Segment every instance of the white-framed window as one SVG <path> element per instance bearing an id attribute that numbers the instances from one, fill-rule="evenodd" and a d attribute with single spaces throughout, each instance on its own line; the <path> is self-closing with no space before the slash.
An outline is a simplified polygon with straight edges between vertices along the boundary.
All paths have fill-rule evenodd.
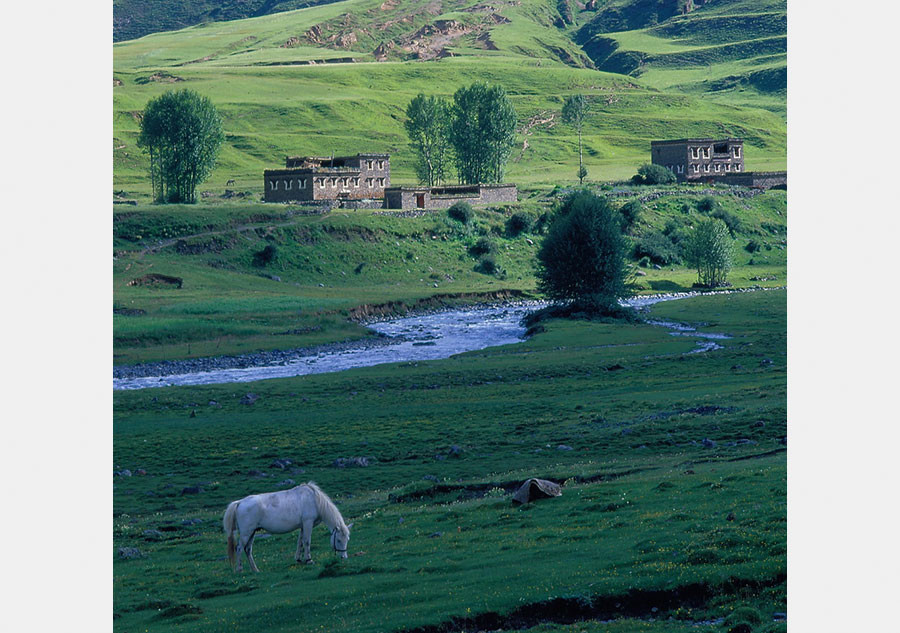
<path id="1" fill-rule="evenodd" d="M 366 186 L 368 187 L 372 187 L 373 185 L 374 179 L 372 178 L 367 178 L 366 181 Z"/>
<path id="2" fill-rule="evenodd" d="M 695 164 L 691 167 L 693 167 L 693 172 L 695 173 L 699 173 L 699 165 Z"/>
<path id="3" fill-rule="evenodd" d="M 741 148 L 740 146 L 737 146 L 733 147 L 733 154 L 735 158 L 740 158 L 741 156 Z"/>
<path id="4" fill-rule="evenodd" d="M 699 147 L 695 147 L 691 148 L 691 154 L 693 159 L 699 159 L 699 155 L 700 149 Z"/>
<path id="5" fill-rule="evenodd" d="M 357 188 L 359 187 L 360 180 L 358 177 L 354 177 L 356 178 L 353 178 L 353 186 Z"/>
<path id="6" fill-rule="evenodd" d="M 725 172 L 730 171 L 730 164 L 725 163 Z"/>
<path id="7" fill-rule="evenodd" d="M 684 165 L 682 164 L 677 165 L 678 173 L 684 173 Z"/>
<path id="8" fill-rule="evenodd" d="M 333 187 L 336 186 L 336 180 L 337 179 L 333 178 L 328 179 L 330 180 L 329 184 Z"/>
<path id="9" fill-rule="evenodd" d="M 735 171 L 740 171 L 741 166 L 739 165 L 741 164 L 735 164 Z"/>
<path id="10" fill-rule="evenodd" d="M 715 172 L 720 172 L 721 166 L 720 164 L 716 164 L 715 167 Z"/>
<path id="11" fill-rule="evenodd" d="M 307 186 L 307 179 L 303 178 L 304 179 L 299 179 L 299 188 L 305 189 Z"/>
<path id="12" fill-rule="evenodd" d="M 321 179 L 317 179 L 318 185 L 319 183 L 320 188 L 325 188 L 325 179 L 323 178 L 319 178 Z"/>
<path id="13" fill-rule="evenodd" d="M 710 163 L 709 165 L 708 163 L 704 165 L 704 172 L 709 173 L 710 171 Z"/>
<path id="14" fill-rule="evenodd" d="M 384 187 L 385 179 L 383 178 L 378 178 L 378 184 L 380 187 Z"/>
<path id="15" fill-rule="evenodd" d="M 278 181 L 276 180 L 272 180 L 270 181 L 269 182 L 271 191 L 272 190 L 277 190 L 278 188 Z"/>
<path id="16" fill-rule="evenodd" d="M 710 151 L 711 151 L 709 147 L 706 147 L 702 149 L 703 158 L 710 158 Z"/>
<path id="17" fill-rule="evenodd" d="M 385 163 L 383 160 L 379 160 L 381 161 L 378 161 L 378 169 L 383 171 Z"/>
<path id="18" fill-rule="evenodd" d="M 366 161 L 367 169 L 371 170 L 372 168 L 373 170 L 373 162 L 372 160 L 368 160 Z"/>

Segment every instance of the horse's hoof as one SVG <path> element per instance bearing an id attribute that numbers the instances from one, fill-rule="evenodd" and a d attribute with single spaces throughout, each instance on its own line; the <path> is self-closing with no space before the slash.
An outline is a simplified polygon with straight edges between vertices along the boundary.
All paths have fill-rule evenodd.
<path id="1" fill-rule="evenodd" d="M 311 559 L 308 560 L 304 562 L 307 564 L 311 564 L 309 565 L 313 564 L 313 560 Z"/>

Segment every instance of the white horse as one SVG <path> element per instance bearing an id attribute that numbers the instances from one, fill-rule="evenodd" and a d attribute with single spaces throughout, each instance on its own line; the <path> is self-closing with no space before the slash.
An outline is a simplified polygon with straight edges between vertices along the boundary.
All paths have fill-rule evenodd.
<path id="1" fill-rule="evenodd" d="M 228 504 L 223 520 L 227 541 L 228 557 L 236 572 L 242 571 L 242 559 L 240 551 L 245 553 L 253 572 L 259 571 L 252 556 L 253 539 L 257 530 L 263 529 L 271 533 L 281 534 L 300 529 L 295 557 L 296 561 L 311 564 L 310 549 L 311 532 L 314 526 L 323 521 L 331 530 L 331 546 L 341 558 L 346 558 L 352 524 L 346 525 L 340 512 L 330 498 L 312 481 L 287 490 L 248 496 Z M 235 530 L 239 531 L 239 543 L 235 544 Z M 304 555 L 301 560 L 301 545 Z"/>

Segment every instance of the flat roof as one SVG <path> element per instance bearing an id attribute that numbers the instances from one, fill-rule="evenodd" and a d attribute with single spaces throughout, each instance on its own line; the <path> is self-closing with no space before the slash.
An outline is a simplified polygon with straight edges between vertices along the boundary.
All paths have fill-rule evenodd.
<path id="1" fill-rule="evenodd" d="M 335 156 L 287 156 L 285 160 L 303 160 L 320 161 L 343 160 L 352 159 L 361 157 L 366 158 L 366 157 L 389 158 L 390 154 L 384 153 L 385 154 L 377 153 L 360 153 L 355 155 Z"/>
<path id="2" fill-rule="evenodd" d="M 714 139 L 712 138 L 685 138 L 687 139 L 667 140 L 651 141 L 651 146 L 655 145 L 666 144 L 703 143 L 737 142 L 743 143 L 743 139 L 737 138 Z"/>
<path id="3" fill-rule="evenodd" d="M 481 188 L 481 189 L 494 188 L 502 188 L 515 187 L 515 183 L 490 183 L 488 184 L 456 185 L 439 185 L 433 186 L 423 185 L 419 186 L 413 185 L 399 185 L 388 187 L 384 191 L 422 191 L 445 190 L 457 190 Z"/>

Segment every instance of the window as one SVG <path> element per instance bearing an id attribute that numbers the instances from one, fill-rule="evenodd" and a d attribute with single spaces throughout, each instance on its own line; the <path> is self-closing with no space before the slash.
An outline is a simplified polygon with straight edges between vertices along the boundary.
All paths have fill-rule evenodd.
<path id="1" fill-rule="evenodd" d="M 292 181 L 288 180 L 284 180 L 285 190 L 290 190 L 292 187 Z"/>
<path id="2" fill-rule="evenodd" d="M 710 148 L 708 147 L 704 147 L 706 148 L 702 148 L 703 159 L 704 158 L 710 158 Z"/>
<path id="3" fill-rule="evenodd" d="M 299 187 L 305 189 L 307 186 L 307 181 L 304 177 L 304 179 L 299 179 Z"/>
<path id="4" fill-rule="evenodd" d="M 383 178 L 378 178 L 378 184 L 380 187 L 384 187 L 385 179 Z"/>
<path id="5" fill-rule="evenodd" d="M 709 165 L 708 163 L 704 165 L 704 172 L 709 173 L 710 171 L 710 163 Z"/>
<path id="6" fill-rule="evenodd" d="M 735 158 L 740 158 L 741 156 L 741 148 L 740 146 L 737 146 L 733 147 L 733 153 Z"/>
<path id="7" fill-rule="evenodd" d="M 699 173 L 699 165 L 695 164 L 691 167 L 693 167 L 693 172 L 695 173 Z"/>
<path id="8" fill-rule="evenodd" d="M 366 186 L 368 187 L 372 187 L 373 185 L 373 178 L 367 178 L 366 181 Z"/>
<path id="9" fill-rule="evenodd" d="M 719 144 L 715 144 L 713 149 L 714 153 L 721 154 L 728 154 L 728 143 L 721 143 Z"/>
<path id="10" fill-rule="evenodd" d="M 319 183 L 320 188 L 325 188 L 325 179 L 323 178 L 319 178 L 321 179 L 317 179 L 318 185 Z"/>
<path id="11" fill-rule="evenodd" d="M 715 166 L 715 170 L 716 172 L 720 172 L 721 165 L 720 164 L 716 164 Z"/>
<path id="12" fill-rule="evenodd" d="M 696 147 L 692 147 L 694 148 L 691 148 L 691 154 L 693 159 L 699 159 L 700 155 L 699 157 L 700 148 Z"/>
<path id="13" fill-rule="evenodd" d="M 725 164 L 725 171 L 730 171 L 730 164 Z"/>
<path id="14" fill-rule="evenodd" d="M 271 191 L 272 190 L 277 190 L 278 186 L 278 184 L 277 180 L 271 180 L 273 181 L 269 181 Z"/>
<path id="15" fill-rule="evenodd" d="M 741 166 L 739 165 L 741 164 L 735 164 L 735 171 L 740 171 Z"/>
<path id="16" fill-rule="evenodd" d="M 328 179 L 330 180 L 329 184 L 333 187 L 336 186 L 336 180 L 337 179 L 333 178 Z"/>
<path id="17" fill-rule="evenodd" d="M 685 165 L 681 164 L 677 166 L 678 170 L 678 173 L 684 173 L 684 166 Z"/>
<path id="18" fill-rule="evenodd" d="M 378 169 L 383 171 L 385 162 L 382 160 L 380 161 L 378 161 Z"/>
<path id="19" fill-rule="evenodd" d="M 372 168 L 373 170 L 373 162 L 372 160 L 368 160 L 367 162 L 366 160 L 367 169 L 371 170 Z"/>
<path id="20" fill-rule="evenodd" d="M 358 177 L 354 177 L 356 178 L 353 178 L 353 183 L 354 187 L 358 188 L 359 186 L 360 179 Z"/>

